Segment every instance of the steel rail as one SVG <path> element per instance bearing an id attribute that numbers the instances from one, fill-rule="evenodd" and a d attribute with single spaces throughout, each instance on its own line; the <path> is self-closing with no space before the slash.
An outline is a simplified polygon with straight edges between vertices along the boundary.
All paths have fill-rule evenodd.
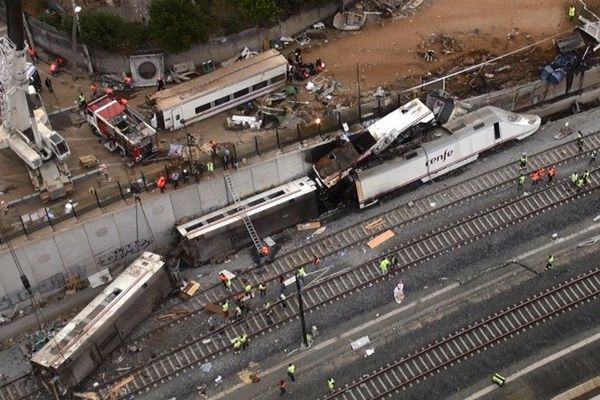
<path id="1" fill-rule="evenodd" d="M 587 187 L 580 191 L 574 189 L 568 180 L 559 181 L 554 185 L 542 188 L 526 196 L 507 201 L 496 207 L 491 208 L 411 241 L 392 250 L 387 255 L 395 255 L 402 265 L 390 271 L 390 276 L 420 263 L 485 236 L 562 204 L 600 189 L 600 171 L 594 170 L 590 177 Z M 254 314 L 241 321 L 223 327 L 214 332 L 196 338 L 171 350 L 104 383 L 101 392 L 110 390 L 107 386 L 130 376 L 135 379 L 123 387 L 125 392 L 121 397 L 137 393 L 182 372 L 192 368 L 200 362 L 230 349 L 232 339 L 244 333 L 252 338 L 265 333 L 297 317 L 298 303 L 294 296 L 274 304 L 272 310 L 273 315 L 269 318 L 265 312 Z M 381 279 L 378 260 L 374 259 L 366 263 L 341 273 L 333 275 L 313 286 L 308 285 L 304 291 L 305 309 L 310 312 L 375 282 Z"/>
<path id="2" fill-rule="evenodd" d="M 327 400 L 341 399 L 346 400 L 371 400 L 384 398 L 400 390 L 412 386 L 421 380 L 452 365 L 458 361 L 474 355 L 501 341 L 514 336 L 554 316 L 565 312 L 580 304 L 595 298 L 600 294 L 600 269 L 596 268 L 539 293 L 538 294 L 467 326 L 426 346 L 419 350 L 383 367 L 367 376 L 362 377 L 334 393 L 323 398 Z"/>
<path id="3" fill-rule="evenodd" d="M 37 398 L 41 392 L 32 376 L 31 375 L 27 375 L 3 384 L 0 388 L 0 400 L 32 400 Z"/>
<path id="4" fill-rule="evenodd" d="M 218 304 L 244 291 L 242 278 L 247 279 L 253 287 L 273 281 L 283 274 L 291 273 L 300 266 L 312 262 L 314 255 L 323 257 L 363 241 L 388 229 L 395 228 L 440 211 L 445 208 L 479 197 L 491 191 L 515 184 L 520 172 L 516 162 L 500 167 L 448 188 L 443 189 L 387 211 L 382 212 L 372 217 L 309 243 L 305 247 L 293 250 L 280 256 L 264 267 L 259 267 L 261 271 L 252 270 L 239 274 L 232 283 L 233 293 L 227 292 L 221 284 L 210 286 L 200 291 L 191 299 L 184 303 L 179 302 L 157 312 L 161 313 L 183 304 L 193 309 L 189 313 L 161 325 L 131 340 L 136 344 L 140 344 L 158 330 L 184 322 L 203 310 L 205 305 L 211 303 Z M 562 165 L 569 161 L 577 160 L 594 149 L 600 149 L 600 131 L 585 136 L 584 152 L 580 153 L 577 148 L 576 140 L 556 146 L 530 156 L 529 163 L 535 169 L 543 166 Z M 373 229 L 366 229 L 365 226 L 382 218 L 384 223 Z"/>

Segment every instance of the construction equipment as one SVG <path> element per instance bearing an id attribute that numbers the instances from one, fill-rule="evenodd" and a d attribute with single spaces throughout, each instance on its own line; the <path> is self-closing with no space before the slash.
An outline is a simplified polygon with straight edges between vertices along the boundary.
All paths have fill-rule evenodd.
<path id="1" fill-rule="evenodd" d="M 20 2 L 8 2 L 7 7 L 7 19 L 9 23 L 9 36 L 0 37 L 0 112 L 2 119 L 0 130 L 0 148 L 9 148 L 25 162 L 34 188 L 39 192 L 42 202 L 51 199 L 57 199 L 73 192 L 72 176 L 65 162 L 70 155 L 70 149 L 63 137 L 51 128 L 47 113 L 39 95 L 27 78 L 25 57 L 26 51 L 23 35 L 23 23 Z"/>
<path id="2" fill-rule="evenodd" d="M 130 166 L 155 154 L 158 150 L 158 142 L 156 130 L 144 121 L 143 116 L 133 109 L 127 106 L 125 102 L 117 100 L 108 94 L 88 103 L 86 117 L 95 134 L 99 136 L 104 142 L 104 146 L 112 152 L 117 150 Z"/>

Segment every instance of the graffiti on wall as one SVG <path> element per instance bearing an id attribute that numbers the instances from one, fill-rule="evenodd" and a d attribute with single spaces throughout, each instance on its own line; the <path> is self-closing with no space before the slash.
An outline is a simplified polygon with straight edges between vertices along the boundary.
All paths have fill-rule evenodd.
<path id="1" fill-rule="evenodd" d="M 126 259 L 132 255 L 136 255 L 143 250 L 147 249 L 153 243 L 153 239 L 141 239 L 138 241 L 134 241 L 127 244 L 121 247 L 114 249 L 107 253 L 103 254 L 97 255 L 97 262 L 99 266 L 106 267 L 110 266 L 115 263 L 122 261 Z"/>

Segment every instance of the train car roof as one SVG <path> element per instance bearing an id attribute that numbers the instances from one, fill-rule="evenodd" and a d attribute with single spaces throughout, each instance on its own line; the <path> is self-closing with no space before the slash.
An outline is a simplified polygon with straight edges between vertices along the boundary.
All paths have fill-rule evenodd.
<path id="1" fill-rule="evenodd" d="M 57 369 L 77 351 L 86 345 L 90 337 L 121 311 L 121 306 L 137 294 L 140 289 L 164 266 L 161 256 L 150 252 L 145 252 L 133 262 L 96 297 L 41 349 L 32 356 L 31 361 L 44 367 Z"/>
<path id="2" fill-rule="evenodd" d="M 433 119 L 433 112 L 428 108 L 418 99 L 414 99 L 395 110 L 394 110 L 370 125 L 367 129 L 376 141 L 380 139 L 390 132 L 395 129 L 401 132 L 418 123 L 425 119 L 429 121 Z"/>
<path id="3" fill-rule="evenodd" d="M 238 205 L 233 204 L 208 214 L 202 216 L 184 224 L 177 226 L 177 229 L 181 236 L 187 239 L 193 239 L 221 228 L 238 221 L 242 219 L 243 213 L 247 213 L 249 217 L 269 208 L 289 201 L 309 193 L 315 192 L 317 188 L 315 182 L 308 177 L 304 177 L 274 188 L 248 198 L 241 201 L 246 207 L 245 211 L 240 211 Z"/>
<path id="4" fill-rule="evenodd" d="M 179 84 L 173 87 L 157 92 L 150 97 L 150 101 L 155 101 L 155 107 L 159 110 L 167 110 L 178 105 L 184 100 L 192 100 L 225 87 L 232 85 L 240 81 L 283 65 L 287 65 L 287 59 L 276 50 L 272 49 L 271 50 L 261 53 L 248 59 L 242 60 L 204 75 Z"/>
<path id="5" fill-rule="evenodd" d="M 492 124 L 498 120 L 498 118 L 507 120 L 510 122 L 516 122 L 522 117 L 517 114 L 492 106 L 486 106 L 471 112 L 446 123 L 443 127 L 456 134 L 457 133 L 467 132 L 470 128 L 474 129 L 481 124 L 488 125 Z"/>

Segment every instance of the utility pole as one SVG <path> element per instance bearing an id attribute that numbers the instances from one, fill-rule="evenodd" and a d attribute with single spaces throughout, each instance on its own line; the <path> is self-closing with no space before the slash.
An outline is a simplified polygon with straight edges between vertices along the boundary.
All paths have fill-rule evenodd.
<path id="1" fill-rule="evenodd" d="M 81 11 L 81 7 L 76 5 L 74 0 L 72 2 L 73 12 L 72 35 L 72 70 L 73 80 L 76 81 L 77 79 L 77 33 L 79 13 Z"/>
<path id="2" fill-rule="evenodd" d="M 306 329 L 304 311 L 303 307 L 302 290 L 302 286 L 300 282 L 298 274 L 296 274 L 295 279 L 298 295 L 298 299 L 300 316 L 302 332 L 303 344 L 304 342 L 305 347 L 308 347 L 308 343 Z"/>

